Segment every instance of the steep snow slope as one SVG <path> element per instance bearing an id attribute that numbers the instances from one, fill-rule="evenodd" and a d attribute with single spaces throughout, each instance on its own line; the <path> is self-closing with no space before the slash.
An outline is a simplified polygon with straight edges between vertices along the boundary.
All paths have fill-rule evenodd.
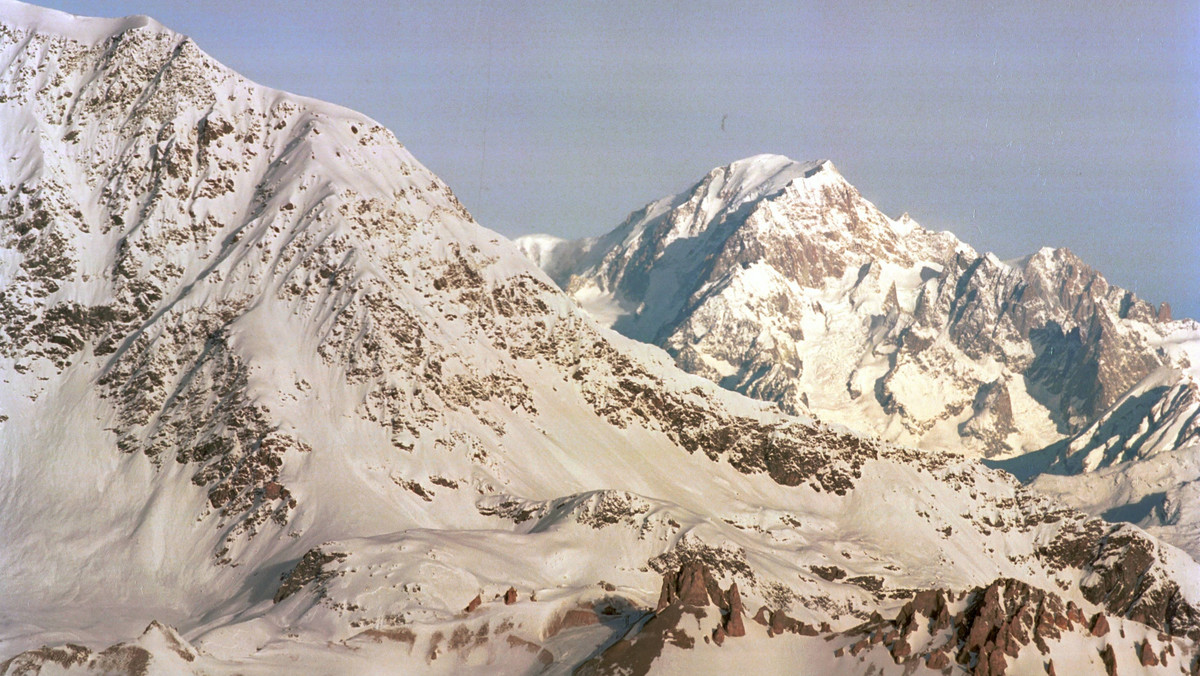
<path id="1" fill-rule="evenodd" d="M 619 641 L 653 637 L 695 594 L 653 605 L 666 579 L 701 565 L 723 587 L 736 582 L 745 608 L 767 607 L 785 636 L 768 644 L 765 628 L 735 638 L 780 661 L 800 652 L 848 671 L 901 670 L 902 651 L 847 657 L 795 633 L 806 627 L 837 641 L 880 610 L 893 615 L 917 589 L 953 589 L 967 617 L 1002 577 L 1049 591 L 1129 632 L 1104 639 L 1127 656 L 1147 632 L 1183 666 L 1200 638 L 1200 576 L 1194 560 L 1130 526 L 1113 527 L 1063 508 L 966 458 L 881 444 L 737 395 L 675 369 L 665 354 L 600 328 L 506 241 L 476 225 L 447 188 L 377 124 L 351 111 L 260 87 L 225 69 L 184 38 L 147 19 L 85 20 L 0 0 L 0 437 L 0 673 L 63 670 L 141 673 L 564 672 L 583 664 L 673 671 L 676 648 L 710 637 L 676 625 L 661 655 L 622 661 Z M 995 646 L 964 646 L 965 662 L 989 662 Z M 1066 641 L 1047 648 L 1064 661 L 1080 646 Z M 742 617 L 728 603 L 710 619 Z"/>

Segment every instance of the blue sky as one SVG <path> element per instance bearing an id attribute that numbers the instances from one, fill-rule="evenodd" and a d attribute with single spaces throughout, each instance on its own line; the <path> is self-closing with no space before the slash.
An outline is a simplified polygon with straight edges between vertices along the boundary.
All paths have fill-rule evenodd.
<path id="1" fill-rule="evenodd" d="M 573 238 L 607 231 L 644 203 L 687 187 L 711 168 L 754 153 L 774 152 L 800 159 L 829 158 L 870 199 L 893 217 L 907 211 L 926 227 L 951 230 L 976 248 L 1014 259 L 1044 246 L 1068 246 L 1110 279 L 1154 302 L 1169 301 L 1178 317 L 1200 315 L 1200 3 L 892 2 L 789 3 L 669 2 L 255 2 L 147 0 L 43 0 L 41 4 L 77 13 L 107 16 L 145 13 L 194 38 L 207 52 L 257 82 L 353 107 L 383 122 L 429 167 L 445 179 L 480 222 L 509 236 L 542 231 Z"/>

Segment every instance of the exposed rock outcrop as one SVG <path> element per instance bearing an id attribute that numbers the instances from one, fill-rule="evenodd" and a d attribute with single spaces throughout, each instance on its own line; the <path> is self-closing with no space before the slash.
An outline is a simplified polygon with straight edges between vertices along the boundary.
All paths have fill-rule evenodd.
<path id="1" fill-rule="evenodd" d="M 1106 644 L 1100 651 L 1100 656 L 1106 671 L 1107 676 L 1118 676 L 1115 650 L 1111 644 Z"/>
<path id="2" fill-rule="evenodd" d="M 179 635 L 173 627 L 152 620 L 138 639 L 127 643 L 117 643 L 96 653 L 83 646 L 70 644 L 57 648 L 45 647 L 20 653 L 0 664 L 0 674 L 19 676 L 53 672 L 109 674 L 115 676 L 144 676 L 149 673 L 181 673 L 187 671 L 200 655 L 199 651 Z"/>
<path id="3" fill-rule="evenodd" d="M 727 607 L 727 601 L 704 564 L 697 561 L 693 561 L 685 564 L 677 571 L 664 574 L 661 592 L 656 611 L 660 611 L 669 605 L 677 602 L 689 607 L 705 607 L 711 602 L 719 607 Z"/>
<path id="4" fill-rule="evenodd" d="M 731 637 L 740 637 L 745 636 L 744 615 L 744 608 L 736 581 L 731 586 L 727 593 L 728 601 L 728 612 L 723 627 L 726 634 Z"/>
<path id="5" fill-rule="evenodd" d="M 664 573 L 661 596 L 652 617 L 596 657 L 578 668 L 578 674 L 623 674 L 627 676 L 645 676 L 667 645 L 687 649 L 693 647 L 698 639 L 709 640 L 721 647 L 727 639 L 742 637 L 746 634 L 742 616 L 744 610 L 736 582 L 726 591 L 721 590 L 706 565 L 698 561 L 688 561 L 675 570 Z M 707 620 L 716 622 L 709 635 L 694 636 L 689 628 Z M 692 622 L 683 622 L 685 616 L 692 618 Z"/>
<path id="6" fill-rule="evenodd" d="M 1155 654 L 1153 649 L 1147 637 L 1137 647 L 1140 664 L 1144 667 L 1154 667 L 1159 665 L 1159 659 Z"/>
<path id="7" fill-rule="evenodd" d="M 1200 641 L 1200 609 L 1188 602 L 1178 584 L 1171 579 L 1163 560 L 1167 554 L 1161 546 L 1140 530 L 1126 525 L 1108 526 L 1098 521 L 1089 521 L 1080 529 L 1066 529 L 1054 543 L 1042 549 L 1042 553 L 1060 566 L 1073 566 L 1085 570 L 1080 587 L 1086 599 L 1107 609 L 1110 613 L 1137 621 L 1176 636 L 1187 636 Z M 1101 632 L 1107 625 L 1106 621 L 1100 627 Z"/>
<path id="8" fill-rule="evenodd" d="M 276 592 L 273 599 L 275 603 L 279 603 L 298 591 L 304 586 L 314 581 L 320 582 L 328 578 L 331 574 L 325 568 L 328 564 L 345 559 L 346 554 L 335 552 L 325 552 L 318 548 L 314 548 L 306 553 L 290 572 L 286 574 L 281 585 Z"/>
<path id="9" fill-rule="evenodd" d="M 919 591 L 890 621 L 878 616 L 844 634 L 856 640 L 849 645 L 848 654 L 853 657 L 879 646 L 888 651 L 897 665 L 917 660 L 931 669 L 945 669 L 954 660 L 974 676 L 999 676 L 1006 673 L 1010 665 L 1029 646 L 1046 656 L 1066 632 L 1089 632 L 1081 611 L 1072 603 L 1064 603 L 1057 594 L 1036 588 L 1018 580 L 1002 578 L 985 587 L 971 591 L 958 612 L 951 612 L 954 595 L 940 590 Z M 1055 673 L 1052 660 L 1046 664 L 1047 673 Z M 1105 622 L 1101 613 L 1090 625 Z"/>

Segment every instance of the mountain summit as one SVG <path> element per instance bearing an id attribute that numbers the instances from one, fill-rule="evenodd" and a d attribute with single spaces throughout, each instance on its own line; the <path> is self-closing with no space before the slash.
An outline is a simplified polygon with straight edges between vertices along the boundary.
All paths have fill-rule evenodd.
<path id="1" fill-rule="evenodd" d="M 1155 658 L 1163 671 L 1191 664 L 1200 635 L 1200 568 L 1187 554 L 1129 525 L 1113 526 L 1056 503 L 965 457 L 901 447 L 793 415 L 678 370 L 663 353 L 602 328 L 503 238 L 477 225 L 444 183 L 417 162 L 386 129 L 358 113 L 258 86 L 221 66 L 186 38 L 143 19 L 98 22 L 4 1 L 0 11 L 0 441 L 0 674 L 53 673 L 648 673 L 758 665 L 772 671 L 890 673 L 949 662 L 1029 671 L 1049 659 L 1076 671 Z M 786 164 L 767 159 L 717 179 L 750 206 L 776 181 L 754 167 Z M 782 189 L 835 179 L 825 163 L 800 170 Z"/>

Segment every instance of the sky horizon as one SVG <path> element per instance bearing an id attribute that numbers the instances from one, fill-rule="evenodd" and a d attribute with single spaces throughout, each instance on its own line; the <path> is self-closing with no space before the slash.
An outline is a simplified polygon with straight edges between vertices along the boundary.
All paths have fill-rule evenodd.
<path id="1" fill-rule="evenodd" d="M 1115 283 L 1156 304 L 1169 301 L 1176 315 L 1200 319 L 1200 106 L 1200 2 L 1119 5 L 1015 3 L 996 8 L 982 3 L 841 3 L 836 6 L 714 3 L 443 3 L 187 2 L 180 0 L 44 0 L 38 4 L 88 16 L 145 14 L 192 38 L 213 57 L 258 83 L 354 108 L 380 121 L 450 186 L 481 224 L 509 237 L 541 232 L 572 238 L 602 234 L 645 203 L 687 188 L 711 169 L 757 153 L 781 153 L 797 160 L 830 159 L 863 194 L 893 218 L 906 211 L 926 228 L 951 231 L 976 249 L 1014 260 L 1044 246 L 1069 248 Z"/>

